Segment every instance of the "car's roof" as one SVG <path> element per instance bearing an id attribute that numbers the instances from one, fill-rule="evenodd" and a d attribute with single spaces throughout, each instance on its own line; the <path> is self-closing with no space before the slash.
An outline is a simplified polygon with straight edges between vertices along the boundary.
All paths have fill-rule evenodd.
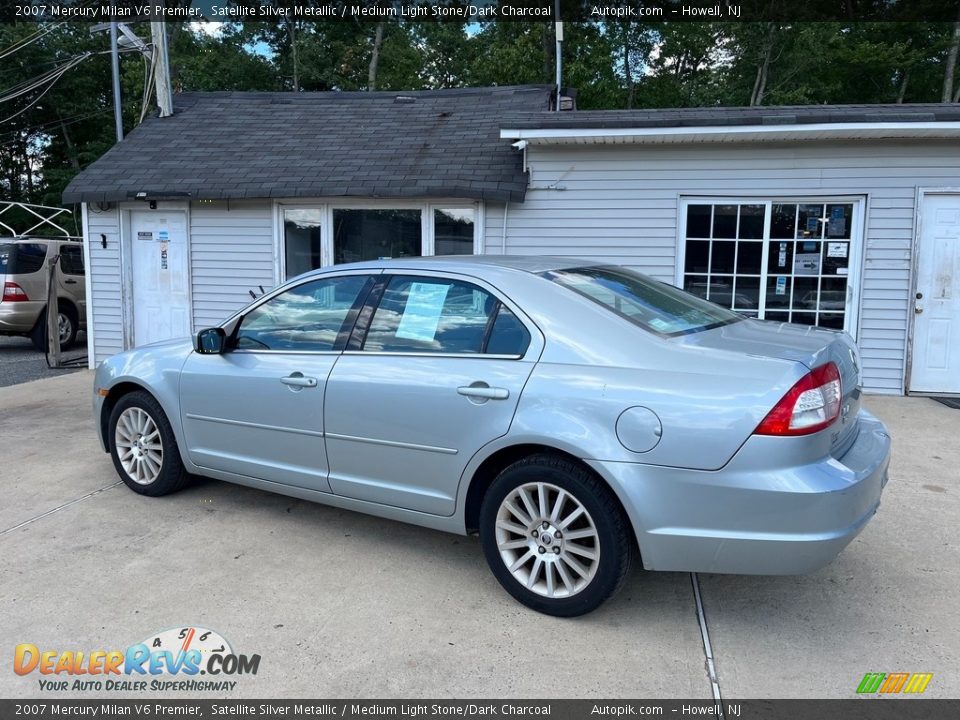
<path id="1" fill-rule="evenodd" d="M 597 262 L 581 258 L 550 256 L 494 255 L 460 255 L 399 258 L 343 264 L 324 269 L 325 271 L 336 270 L 370 269 L 387 270 L 434 270 L 450 272 L 474 272 L 480 268 L 489 267 L 521 271 L 534 274 L 567 268 L 600 265 Z"/>
<path id="2" fill-rule="evenodd" d="M 72 242 L 77 243 L 82 242 L 83 237 L 67 236 L 1 236 L 0 243 L 24 243 L 41 241 L 44 242 Z"/>

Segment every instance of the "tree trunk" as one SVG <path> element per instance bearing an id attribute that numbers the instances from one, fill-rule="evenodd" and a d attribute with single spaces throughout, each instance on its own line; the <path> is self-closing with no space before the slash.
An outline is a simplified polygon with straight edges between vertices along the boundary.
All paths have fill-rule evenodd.
<path id="1" fill-rule="evenodd" d="M 767 35 L 764 45 L 764 53 L 762 63 L 758 66 L 757 73 L 753 90 L 750 100 L 750 106 L 755 106 L 762 105 L 765 95 L 765 90 L 769 74 L 769 68 L 771 60 L 774 41 L 774 33 L 775 27 L 773 23 L 769 23 Z"/>
<path id="2" fill-rule="evenodd" d="M 896 101 L 897 104 L 902 104 L 904 101 L 910 76 L 910 70 L 908 67 L 903 73 L 900 81 L 898 95 Z"/>
<path id="3" fill-rule="evenodd" d="M 382 46 L 384 31 L 384 20 L 377 24 L 371 58 L 368 73 L 368 90 L 373 91 L 377 89 L 377 77 L 380 51 Z"/>
<path id="4" fill-rule="evenodd" d="M 288 23 L 291 45 L 291 51 L 293 67 L 293 92 L 299 92 L 300 88 L 299 67 L 298 48 L 296 30 L 296 22 L 289 19 Z"/>
<path id="5" fill-rule="evenodd" d="M 947 103 L 954 99 L 954 78 L 957 61 L 958 53 L 960 53 L 960 14 L 958 14 L 958 19 L 954 26 L 952 40 L 947 58 L 944 79 L 942 97 L 942 102 Z"/>
<path id="6" fill-rule="evenodd" d="M 67 127 L 59 113 L 57 113 L 61 131 L 63 136 L 68 158 L 71 166 L 74 170 L 78 171 L 81 169 L 76 149 L 72 141 L 68 132 Z"/>
<path id="7" fill-rule="evenodd" d="M 635 94 L 635 84 L 633 80 L 630 61 L 630 56 L 631 50 L 629 38 L 629 25 L 625 23 L 622 26 L 624 37 L 623 45 L 624 59 L 624 69 L 628 92 L 626 108 L 632 110 Z"/>
<path id="8" fill-rule="evenodd" d="M 21 154 L 26 185 L 26 190 L 28 201 L 34 201 L 34 180 L 29 153 L 29 149 L 25 137 L 21 141 Z"/>
<path id="9" fill-rule="evenodd" d="M 544 56 L 543 69 L 543 73 L 544 83 L 554 84 L 555 80 L 555 49 L 554 38 L 549 23 L 543 23 L 542 38 L 542 44 Z"/>

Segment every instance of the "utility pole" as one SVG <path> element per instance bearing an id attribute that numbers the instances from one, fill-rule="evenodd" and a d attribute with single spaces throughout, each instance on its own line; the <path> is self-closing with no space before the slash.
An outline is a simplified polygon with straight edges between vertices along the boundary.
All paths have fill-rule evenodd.
<path id="1" fill-rule="evenodd" d="M 123 130 L 120 85 L 119 64 L 118 36 L 117 27 L 118 23 L 115 21 L 110 21 L 111 60 L 113 93 L 116 138 L 117 142 L 123 141 Z"/>
<path id="2" fill-rule="evenodd" d="M 155 85 L 160 117 L 167 117 L 173 114 L 172 101 L 172 90 L 169 65 L 169 57 L 165 24 L 161 22 L 151 21 L 151 33 L 154 51 L 156 53 L 154 65 L 155 69 Z"/>
<path id="3" fill-rule="evenodd" d="M 555 25 L 556 47 L 555 53 L 556 57 L 556 112 L 561 111 L 562 62 L 563 23 L 560 19 L 560 0 L 555 0 Z"/>

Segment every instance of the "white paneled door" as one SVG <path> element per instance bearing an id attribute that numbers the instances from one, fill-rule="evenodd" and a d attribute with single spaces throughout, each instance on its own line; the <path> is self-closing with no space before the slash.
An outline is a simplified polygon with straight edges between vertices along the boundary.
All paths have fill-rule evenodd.
<path id="1" fill-rule="evenodd" d="M 960 393 L 960 194 L 944 194 L 925 194 L 922 199 L 914 318 L 910 390 L 914 392 L 943 393 Z"/>
<path id="2" fill-rule="evenodd" d="M 185 211 L 135 211 L 131 213 L 131 241 L 132 287 L 134 328 L 133 345 L 139 346 L 158 341 L 187 336 L 191 333 L 186 218 Z"/>

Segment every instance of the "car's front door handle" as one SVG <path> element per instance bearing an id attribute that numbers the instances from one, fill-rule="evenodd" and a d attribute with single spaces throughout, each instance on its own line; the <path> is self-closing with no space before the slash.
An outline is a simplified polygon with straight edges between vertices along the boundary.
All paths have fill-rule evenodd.
<path id="1" fill-rule="evenodd" d="M 318 382 L 316 378 L 303 376 L 302 373 L 296 372 L 289 376 L 281 378 L 281 382 L 287 385 L 297 387 L 305 387 L 310 388 L 317 387 Z"/>
<path id="2" fill-rule="evenodd" d="M 468 386 L 461 386 L 457 388 L 458 394 L 469 397 L 501 400 L 509 398 L 509 392 L 506 388 L 491 387 L 485 384 L 475 384 Z"/>
<path id="3" fill-rule="evenodd" d="M 77 284 L 77 280 L 67 279 L 65 281 L 64 279 L 64 284 Z"/>

